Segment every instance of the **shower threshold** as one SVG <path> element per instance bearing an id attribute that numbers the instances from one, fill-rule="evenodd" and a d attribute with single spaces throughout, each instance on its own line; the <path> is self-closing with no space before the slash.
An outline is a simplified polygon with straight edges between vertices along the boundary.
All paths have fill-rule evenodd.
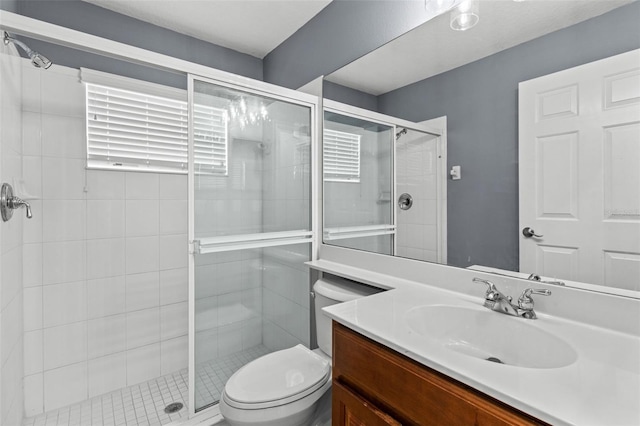
<path id="1" fill-rule="evenodd" d="M 188 371 L 186 368 L 179 371 L 86 400 L 72 405 L 24 419 L 22 426 L 160 426 L 175 422 L 179 423 L 188 419 Z M 227 380 L 235 371 L 250 361 L 270 352 L 265 346 L 259 345 L 248 349 L 198 365 L 196 380 L 196 406 L 212 405 L 218 401 Z M 172 413 L 165 412 L 165 408 L 174 403 L 184 404 L 181 409 Z"/>

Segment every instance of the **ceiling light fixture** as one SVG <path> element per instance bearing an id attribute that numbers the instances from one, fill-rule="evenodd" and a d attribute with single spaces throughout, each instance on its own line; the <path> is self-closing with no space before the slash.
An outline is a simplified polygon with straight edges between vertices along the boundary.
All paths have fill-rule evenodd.
<path id="1" fill-rule="evenodd" d="M 460 31 L 465 31 L 471 28 L 477 24 L 479 20 L 479 0 L 464 0 L 457 6 L 450 11 L 450 26 L 453 30 Z"/>

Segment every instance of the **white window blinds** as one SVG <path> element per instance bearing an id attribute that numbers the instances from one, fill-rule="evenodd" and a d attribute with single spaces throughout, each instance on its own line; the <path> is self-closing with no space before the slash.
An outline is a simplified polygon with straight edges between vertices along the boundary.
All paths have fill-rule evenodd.
<path id="1" fill-rule="evenodd" d="M 323 158 L 324 180 L 328 181 L 349 182 L 360 182 L 360 135 L 332 130 L 324 128 L 323 133 Z"/>
<path id="2" fill-rule="evenodd" d="M 87 83 L 87 151 L 88 167 L 101 168 L 113 168 L 131 170 L 164 171 L 186 173 L 188 165 L 188 107 L 186 102 L 179 100 L 105 86 Z M 202 105 L 194 105 L 194 119 L 195 125 L 194 132 L 196 172 L 204 173 L 227 174 L 227 126 L 224 110 Z"/>

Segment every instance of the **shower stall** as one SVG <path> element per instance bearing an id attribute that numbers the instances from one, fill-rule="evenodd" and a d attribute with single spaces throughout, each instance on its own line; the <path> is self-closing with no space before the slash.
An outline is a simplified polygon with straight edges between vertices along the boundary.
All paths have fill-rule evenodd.
<path id="1" fill-rule="evenodd" d="M 94 52 L 90 54 L 59 47 L 55 56 L 44 45 L 30 39 L 1 45 L 2 130 L 0 180 L 12 184 L 15 195 L 31 205 L 32 218 L 17 210 L 10 221 L 0 223 L 1 251 L 2 329 L 0 349 L 2 364 L 2 402 L 0 423 L 8 425 L 165 424 L 217 413 L 215 406 L 229 376 L 255 357 L 300 343 L 310 346 L 310 276 L 304 263 L 312 258 L 314 239 L 311 180 L 317 98 L 138 49 L 122 54 L 116 43 L 97 38 L 90 47 L 75 44 L 74 35 L 42 29 L 41 37 Z M 52 66 L 39 53 L 40 67 L 20 56 L 16 46 L 32 46 L 52 59 Z M 3 16 L 3 24 L 18 30 L 10 15 Z M 33 23 L 32 36 L 41 31 Z"/>

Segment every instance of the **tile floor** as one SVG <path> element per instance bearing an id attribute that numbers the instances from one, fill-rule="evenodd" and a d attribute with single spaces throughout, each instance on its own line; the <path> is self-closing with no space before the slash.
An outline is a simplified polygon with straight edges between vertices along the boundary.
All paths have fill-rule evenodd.
<path id="1" fill-rule="evenodd" d="M 188 369 L 183 369 L 177 372 L 93 398 L 76 404 L 47 412 L 24 420 L 23 426 L 157 426 L 187 418 L 188 388 Z M 217 402 L 228 378 L 243 365 L 258 357 L 270 352 L 265 346 L 259 345 L 241 352 L 235 353 L 223 358 L 210 361 L 199 367 L 196 379 L 196 406 L 200 407 Z M 185 407 L 173 414 L 166 414 L 163 409 L 172 402 L 181 402 Z"/>

